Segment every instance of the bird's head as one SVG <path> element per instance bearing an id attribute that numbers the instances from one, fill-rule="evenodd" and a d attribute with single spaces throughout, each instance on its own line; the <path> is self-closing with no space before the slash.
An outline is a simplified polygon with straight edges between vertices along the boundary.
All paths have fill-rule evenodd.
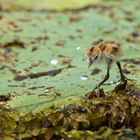
<path id="1" fill-rule="evenodd" d="M 88 69 L 89 68 L 90 68 L 91 65 L 98 59 L 99 59 L 100 53 L 100 49 L 97 47 L 92 47 L 90 48 L 86 48 L 86 55 L 89 59 Z"/>

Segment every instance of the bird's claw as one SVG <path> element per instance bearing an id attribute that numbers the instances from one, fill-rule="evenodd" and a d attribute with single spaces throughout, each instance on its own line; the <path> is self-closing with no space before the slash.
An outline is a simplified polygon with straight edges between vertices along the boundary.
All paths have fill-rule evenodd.
<path id="1" fill-rule="evenodd" d="M 92 97 L 90 96 L 94 97 L 92 96 L 99 97 L 100 97 L 100 85 L 97 85 L 95 88 L 84 96 L 84 101 L 85 101 L 90 98 Z M 97 92 L 94 90 L 98 89 L 98 91 Z M 94 94 L 94 95 L 93 96 L 93 94 Z"/>

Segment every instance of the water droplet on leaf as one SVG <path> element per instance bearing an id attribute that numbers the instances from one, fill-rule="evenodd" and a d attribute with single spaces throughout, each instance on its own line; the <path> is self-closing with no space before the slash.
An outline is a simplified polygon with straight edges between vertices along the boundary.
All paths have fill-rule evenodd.
<path id="1" fill-rule="evenodd" d="M 89 79 L 87 75 L 83 75 L 79 78 L 84 81 L 85 81 Z"/>
<path id="2" fill-rule="evenodd" d="M 50 62 L 51 64 L 56 65 L 58 64 L 58 60 L 56 59 L 52 59 Z"/>

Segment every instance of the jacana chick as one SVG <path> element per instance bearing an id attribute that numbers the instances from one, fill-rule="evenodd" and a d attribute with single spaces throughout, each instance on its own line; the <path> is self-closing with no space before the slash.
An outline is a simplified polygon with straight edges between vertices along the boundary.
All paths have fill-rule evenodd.
<path id="1" fill-rule="evenodd" d="M 102 81 L 100 81 L 98 85 L 93 89 L 93 91 L 98 88 L 99 89 L 102 84 L 109 79 L 110 66 L 114 61 L 117 65 L 118 66 L 121 79 L 122 82 L 125 82 L 126 80 L 126 78 L 124 74 L 123 73 L 120 62 L 119 58 L 121 54 L 121 51 L 120 44 L 114 41 L 102 41 L 98 43 L 90 48 L 87 48 L 86 51 L 86 55 L 87 55 L 89 59 L 89 63 L 88 67 L 90 68 L 90 67 L 94 62 L 98 62 L 100 64 L 101 60 L 102 61 L 106 62 L 107 66 L 107 72 L 105 76 Z"/>

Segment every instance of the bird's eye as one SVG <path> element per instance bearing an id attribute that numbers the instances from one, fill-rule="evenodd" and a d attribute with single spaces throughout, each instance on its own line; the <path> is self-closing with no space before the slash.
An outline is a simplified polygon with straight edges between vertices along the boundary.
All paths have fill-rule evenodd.
<path id="1" fill-rule="evenodd" d="M 95 56 L 94 60 L 95 58 L 95 61 L 98 57 L 99 56 Z"/>

